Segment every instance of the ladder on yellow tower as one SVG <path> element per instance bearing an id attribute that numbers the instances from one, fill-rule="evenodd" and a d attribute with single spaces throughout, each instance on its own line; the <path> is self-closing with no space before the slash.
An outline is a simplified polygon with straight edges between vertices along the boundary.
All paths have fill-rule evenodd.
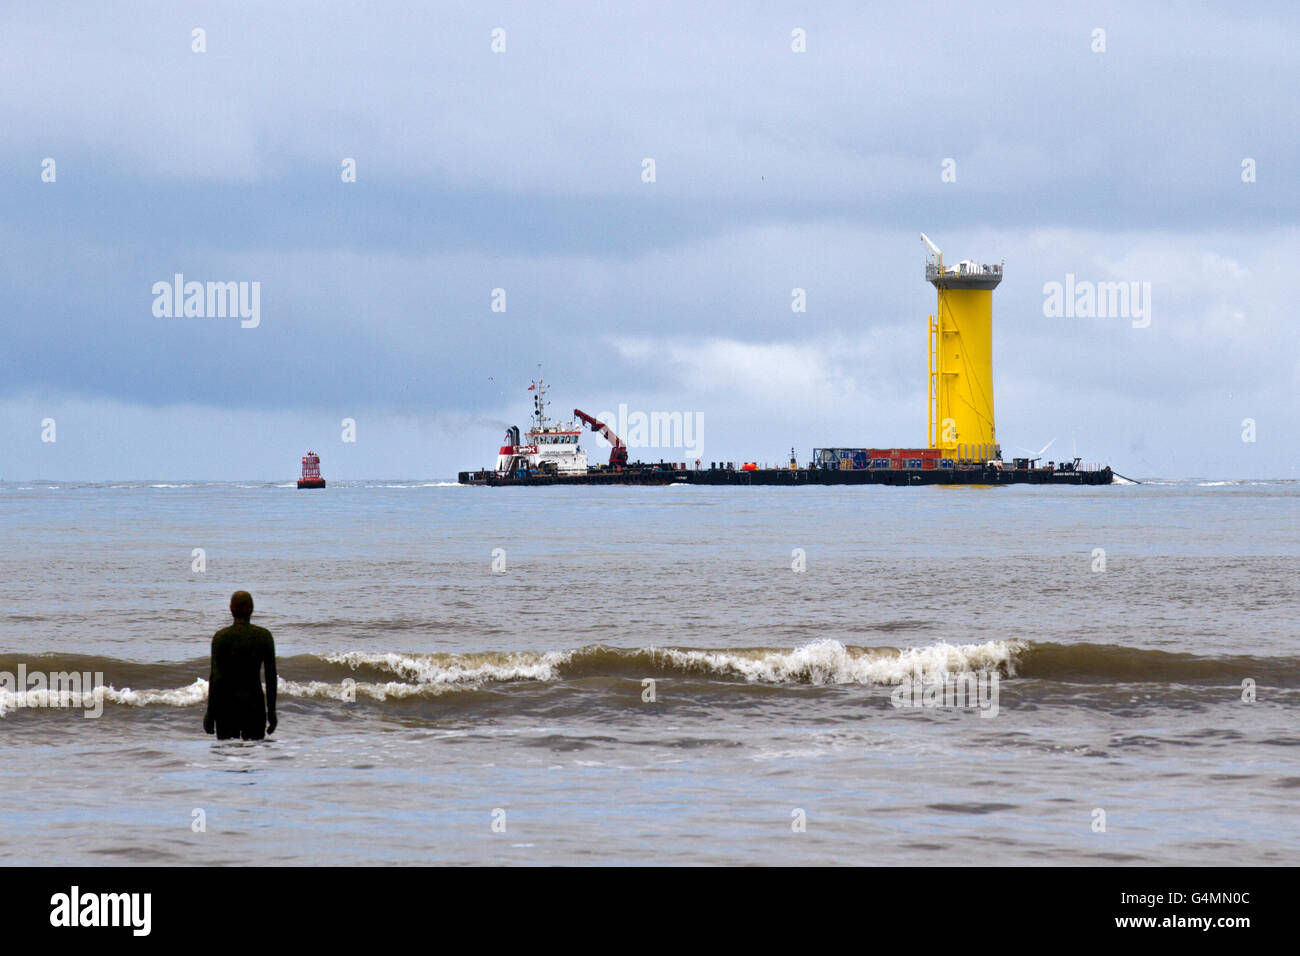
<path id="1" fill-rule="evenodd" d="M 930 448 L 940 447 L 939 414 L 940 375 L 939 366 L 939 325 L 935 315 L 930 315 L 928 341 L 929 363 L 928 431 Z"/>

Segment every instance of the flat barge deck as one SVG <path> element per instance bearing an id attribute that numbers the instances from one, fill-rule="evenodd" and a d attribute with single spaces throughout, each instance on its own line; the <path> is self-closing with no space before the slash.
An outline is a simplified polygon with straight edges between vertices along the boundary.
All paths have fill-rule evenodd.
<path id="1" fill-rule="evenodd" d="M 1025 468 L 978 466 L 946 469 L 942 468 L 835 469 L 829 468 L 763 468 L 746 470 L 729 468 L 685 469 L 669 464 L 631 463 L 619 470 L 606 466 L 589 468 L 586 474 L 550 474 L 531 472 L 513 475 L 500 475 L 490 470 L 459 472 L 458 481 L 464 485 L 494 487 L 553 485 L 566 486 L 615 485 L 662 485 L 677 484 L 726 486 L 881 485 L 904 486 L 935 485 L 999 485 L 1022 484 L 1073 485 L 1105 485 L 1113 483 L 1114 475 L 1110 467 L 1087 469 L 1032 467 Z"/>

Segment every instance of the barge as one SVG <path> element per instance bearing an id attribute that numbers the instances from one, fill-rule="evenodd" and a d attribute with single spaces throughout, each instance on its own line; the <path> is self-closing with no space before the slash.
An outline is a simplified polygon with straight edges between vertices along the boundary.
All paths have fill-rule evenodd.
<path id="1" fill-rule="evenodd" d="M 913 486 L 924 485 L 1005 485 L 1009 484 L 1094 485 L 1112 484 L 1115 475 L 1109 467 L 1083 467 L 1074 462 L 1036 466 L 1022 459 L 996 468 L 990 463 L 966 467 L 940 468 L 836 469 L 820 467 L 767 468 L 737 469 L 733 463 L 712 463 L 706 468 L 688 468 L 682 463 L 632 463 L 618 470 L 602 466 L 589 468 L 586 474 L 560 474 L 526 470 L 507 476 L 488 469 L 459 473 L 458 482 L 463 485 L 497 487 L 603 485 L 665 485 L 674 484 L 740 486 L 870 485 Z"/>
<path id="2" fill-rule="evenodd" d="M 792 448 L 788 466 L 759 467 L 755 462 L 709 462 L 647 462 L 629 461 L 627 446 L 610 426 L 575 408 L 571 421 L 555 424 L 546 416 L 546 387 L 540 376 L 528 387 L 534 394 L 533 424 L 525 436 L 513 425 L 499 450 L 495 469 L 459 472 L 460 484 L 493 487 L 555 485 L 851 485 L 874 484 L 895 486 L 1040 484 L 1049 485 L 1109 485 L 1117 476 L 1108 465 L 1083 465 L 1081 458 L 1043 464 L 1041 457 L 1003 459 L 994 424 L 992 358 L 992 295 L 1004 277 L 1004 265 L 963 260 L 956 265 L 946 265 L 938 247 L 924 234 L 920 235 L 928 251 L 923 274 L 937 292 L 936 313 L 928 317 L 927 448 L 817 448 L 809 462 L 800 465 Z M 583 424 L 609 442 L 611 451 L 607 465 L 590 465 L 579 443 Z"/>

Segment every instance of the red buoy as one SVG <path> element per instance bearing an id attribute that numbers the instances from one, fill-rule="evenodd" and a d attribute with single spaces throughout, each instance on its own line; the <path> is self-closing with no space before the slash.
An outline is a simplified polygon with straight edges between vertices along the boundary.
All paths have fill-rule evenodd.
<path id="1" fill-rule="evenodd" d="M 326 488 L 326 483 L 320 474 L 320 459 L 314 452 L 310 451 L 302 459 L 302 474 L 296 485 L 299 489 L 310 488 Z"/>

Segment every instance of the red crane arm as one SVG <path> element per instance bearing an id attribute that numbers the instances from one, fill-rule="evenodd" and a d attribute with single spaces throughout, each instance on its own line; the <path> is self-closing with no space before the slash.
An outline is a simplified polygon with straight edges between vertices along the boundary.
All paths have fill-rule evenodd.
<path id="1" fill-rule="evenodd" d="M 611 444 L 612 448 L 609 463 L 613 465 L 623 465 L 627 463 L 627 449 L 624 443 L 609 426 L 578 409 L 574 409 L 574 415 L 590 427 L 593 432 L 598 432 Z"/>
<path id="2" fill-rule="evenodd" d="M 623 446 L 623 442 L 614 432 L 609 426 L 576 408 L 573 413 L 591 428 L 592 432 L 598 432 L 615 447 Z"/>

